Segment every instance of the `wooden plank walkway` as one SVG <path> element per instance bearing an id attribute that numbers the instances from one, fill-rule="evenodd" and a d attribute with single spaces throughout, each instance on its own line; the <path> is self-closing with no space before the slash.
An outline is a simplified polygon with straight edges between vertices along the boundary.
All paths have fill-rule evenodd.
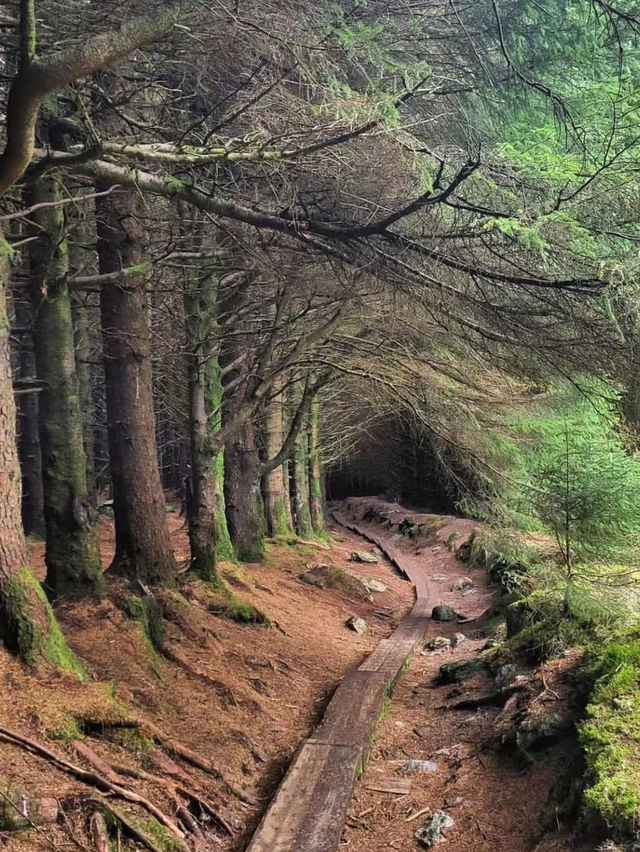
<path id="1" fill-rule="evenodd" d="M 408 657 L 424 636 L 429 621 L 430 591 L 425 572 L 415 567 L 400 550 L 373 529 L 350 522 L 335 511 L 334 518 L 340 524 L 376 544 L 388 558 L 415 586 L 417 603 L 388 639 L 383 639 L 358 669 L 345 675 L 328 706 L 321 724 L 299 749 L 248 847 L 246 852 L 335 852 L 338 847 L 347 810 L 358 773 L 365 763 L 372 738 L 383 704 Z"/>

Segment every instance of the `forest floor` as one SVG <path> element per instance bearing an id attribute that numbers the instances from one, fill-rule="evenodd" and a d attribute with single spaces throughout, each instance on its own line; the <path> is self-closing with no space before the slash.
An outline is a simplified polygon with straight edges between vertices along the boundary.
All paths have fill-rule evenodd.
<path id="1" fill-rule="evenodd" d="M 196 798 L 182 797 L 200 815 L 194 799 L 203 799 L 226 825 L 204 820 L 203 849 L 243 850 L 299 744 L 316 726 L 339 680 L 396 627 L 415 601 L 412 587 L 384 558 L 374 565 L 349 562 L 351 552 L 376 550 L 353 533 L 334 526 L 330 546 L 272 544 L 263 565 L 223 565 L 223 574 L 234 595 L 268 615 L 272 624 L 240 624 L 221 611 L 220 597 L 203 584 L 183 579 L 181 594 L 165 603 L 166 630 L 162 655 L 152 650 L 138 622 L 122 612 L 123 587 L 111 581 L 108 598 L 98 603 L 64 603 L 57 612 L 70 645 L 86 664 L 87 676 L 82 684 L 70 675 L 31 675 L 0 649 L 1 726 L 37 741 L 77 766 L 92 770 L 91 755 L 106 762 L 127 787 L 141 794 L 173 818 L 176 804 L 166 780 L 192 792 Z M 453 650 L 417 652 L 397 685 L 389 710 L 380 724 L 365 773 L 357 785 L 342 839 L 350 850 L 413 850 L 413 832 L 434 809 L 443 808 L 455 819 L 442 850 L 508 850 L 512 852 L 593 849 L 561 834 L 541 836 L 541 821 L 549 795 L 573 758 L 576 744 L 570 735 L 526 761 L 501 747 L 509 722 L 507 707 L 480 706 L 477 710 L 443 709 L 457 701 L 489 694 L 493 687 L 484 674 L 457 687 L 433 685 L 440 664 L 472 656 L 487 640 L 483 620 L 464 625 L 433 624 L 432 635 L 465 631 L 467 639 Z M 58 821 L 23 833 L 0 832 L 0 847 L 12 850 L 95 849 L 88 830 L 86 799 L 97 791 L 39 756 L 0 739 L 0 782 L 31 796 L 54 796 L 62 807 Z M 484 571 L 469 571 L 444 544 L 453 530 L 468 535 L 473 525 L 467 520 L 441 519 L 436 542 L 407 544 L 437 587 L 439 600 L 472 615 L 494 605 Z M 568 657 L 535 672 L 522 673 L 531 702 L 539 709 L 566 705 L 565 673 L 572 663 Z M 175 848 L 140 807 L 110 798 L 124 816 L 162 849 Z M 171 512 L 169 519 L 177 559 L 186 561 L 188 545 L 182 517 Z M 382 779 L 401 776 L 411 780 L 411 792 L 400 795 L 370 790 Z M 433 760 L 437 769 L 427 773 L 404 772 L 402 765 L 410 759 Z M 113 523 L 101 518 L 104 565 L 113 549 Z M 370 631 L 361 636 L 346 628 L 345 620 L 354 615 L 365 619 Z M 470 575 L 475 587 L 466 594 L 451 591 L 452 582 L 464 575 Z M 353 576 L 381 581 L 387 591 L 369 593 Z M 42 545 L 32 544 L 33 566 L 42 566 Z M 310 567 L 313 586 L 299 579 Z M 121 850 L 143 848 L 125 840 Z M 132 782 L 131 771 L 143 774 Z"/>

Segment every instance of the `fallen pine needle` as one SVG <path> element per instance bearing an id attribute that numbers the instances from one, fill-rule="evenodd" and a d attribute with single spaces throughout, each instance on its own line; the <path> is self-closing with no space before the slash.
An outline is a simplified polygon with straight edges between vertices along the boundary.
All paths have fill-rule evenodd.
<path id="1" fill-rule="evenodd" d="M 428 812 L 431 808 L 431 806 L 427 806 L 417 811 L 406 818 L 406 822 L 410 822 L 418 818 Z"/>

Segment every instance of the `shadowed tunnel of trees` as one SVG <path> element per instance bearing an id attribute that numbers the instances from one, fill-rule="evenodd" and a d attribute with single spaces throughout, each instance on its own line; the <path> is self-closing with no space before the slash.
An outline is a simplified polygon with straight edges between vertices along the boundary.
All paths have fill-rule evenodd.
<path id="1" fill-rule="evenodd" d="M 390 417 L 367 429 L 363 429 L 347 456 L 334 463 L 327 471 L 326 490 L 328 500 L 337 500 L 352 496 L 381 495 L 410 507 L 426 508 L 436 513 L 452 513 L 456 511 L 456 504 L 462 495 L 462 486 L 451 467 L 429 438 L 399 418 Z"/>

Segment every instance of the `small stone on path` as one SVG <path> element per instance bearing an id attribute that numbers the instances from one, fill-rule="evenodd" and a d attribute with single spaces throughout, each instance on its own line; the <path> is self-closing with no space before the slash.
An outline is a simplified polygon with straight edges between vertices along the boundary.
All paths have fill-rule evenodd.
<path id="1" fill-rule="evenodd" d="M 451 590 L 454 591 L 462 591 L 467 590 L 473 588 L 474 584 L 472 579 L 466 576 L 456 579 L 452 585 Z"/>
<path id="2" fill-rule="evenodd" d="M 347 627 L 355 632 L 359 635 L 362 635 L 368 632 L 368 627 L 366 622 L 363 618 L 352 616 L 347 620 L 346 625 Z"/>
<path id="3" fill-rule="evenodd" d="M 416 772 L 433 772 L 437 771 L 437 764 L 433 761 L 427 760 L 411 759 L 403 764 L 401 768 L 403 771 Z"/>
<path id="4" fill-rule="evenodd" d="M 430 651 L 447 648 L 451 647 L 452 642 L 449 638 L 441 636 L 437 636 L 430 640 L 426 643 L 425 648 Z"/>
<path id="5" fill-rule="evenodd" d="M 443 574 L 433 574 L 431 578 L 433 580 L 436 582 L 443 582 L 447 580 L 447 575 Z"/>
<path id="6" fill-rule="evenodd" d="M 423 848 L 430 848 L 445 839 L 442 831 L 455 825 L 453 819 L 441 810 L 436 810 L 415 833 L 415 838 Z"/>
<path id="7" fill-rule="evenodd" d="M 351 553 L 349 560 L 350 562 L 369 563 L 373 564 L 379 562 L 378 558 L 375 554 L 365 551 L 356 551 Z"/>
<path id="8" fill-rule="evenodd" d="M 453 635 L 451 640 L 451 644 L 455 647 L 465 641 L 467 637 L 462 633 L 458 632 Z"/>
<path id="9" fill-rule="evenodd" d="M 437 621 L 450 621 L 454 620 L 456 616 L 456 612 L 451 606 L 444 604 L 439 604 L 434 607 L 432 611 L 432 618 Z"/>
<path id="10" fill-rule="evenodd" d="M 383 593 L 387 591 L 387 586 L 378 580 L 374 578 L 368 578 L 362 582 L 369 592 L 374 593 Z"/>

